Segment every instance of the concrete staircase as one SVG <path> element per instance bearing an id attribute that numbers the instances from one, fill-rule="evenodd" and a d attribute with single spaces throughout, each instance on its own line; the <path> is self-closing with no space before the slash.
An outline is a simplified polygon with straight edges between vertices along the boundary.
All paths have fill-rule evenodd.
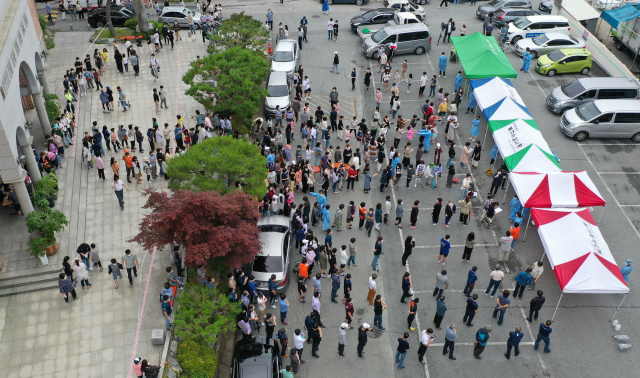
<path id="1" fill-rule="evenodd" d="M 57 289 L 58 285 L 59 275 L 64 270 L 45 267 L 40 268 L 11 272 L 4 274 L 0 274 L 0 297 L 5 297 L 20 294 L 46 290 Z"/>

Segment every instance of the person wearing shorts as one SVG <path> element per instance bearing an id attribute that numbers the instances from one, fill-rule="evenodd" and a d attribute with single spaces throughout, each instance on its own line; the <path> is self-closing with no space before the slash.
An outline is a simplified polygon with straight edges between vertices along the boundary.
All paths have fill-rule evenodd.
<path id="1" fill-rule="evenodd" d="M 112 260 L 111 258 L 111 263 L 108 267 L 108 273 L 113 275 L 113 276 L 115 283 L 115 289 L 118 289 L 119 285 L 118 281 L 118 277 L 122 277 L 121 271 L 116 259 L 114 257 Z"/>
<path id="2" fill-rule="evenodd" d="M 438 261 L 439 263 L 442 257 L 442 266 L 446 265 L 446 261 L 448 254 L 449 254 L 451 245 L 449 239 L 450 241 L 450 235 L 447 234 L 444 238 L 441 239 L 440 249 L 439 258 L 438 256 Z"/>
<path id="3" fill-rule="evenodd" d="M 307 287 L 305 283 L 305 277 L 301 275 L 299 277 L 298 285 L 299 299 L 301 303 L 305 303 L 305 296 Z"/>

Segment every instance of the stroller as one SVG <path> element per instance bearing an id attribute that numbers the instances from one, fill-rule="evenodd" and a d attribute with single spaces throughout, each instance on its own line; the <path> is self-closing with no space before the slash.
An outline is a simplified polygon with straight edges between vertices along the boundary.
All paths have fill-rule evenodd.
<path id="1" fill-rule="evenodd" d="M 449 60 L 453 63 L 457 63 L 458 62 L 458 58 L 457 53 L 455 48 L 451 51 Z"/>

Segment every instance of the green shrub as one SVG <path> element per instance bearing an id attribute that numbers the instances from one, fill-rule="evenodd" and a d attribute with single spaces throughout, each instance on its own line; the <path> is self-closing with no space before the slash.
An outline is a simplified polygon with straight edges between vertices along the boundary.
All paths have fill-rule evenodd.
<path id="1" fill-rule="evenodd" d="M 45 106 L 50 123 L 53 125 L 60 113 L 60 109 L 59 98 L 56 94 L 44 94 L 43 96 L 45 100 Z"/>
<path id="2" fill-rule="evenodd" d="M 188 339 L 181 342 L 178 347 L 177 354 L 177 359 L 184 370 L 186 376 L 192 378 L 211 378 L 215 376 L 217 362 L 217 358 L 214 348 L 200 344 L 192 339 Z"/>
<path id="3" fill-rule="evenodd" d="M 130 18 L 132 19 L 128 19 L 125 23 L 125 27 L 126 27 L 134 31 L 136 30 L 138 22 L 137 18 Z"/>

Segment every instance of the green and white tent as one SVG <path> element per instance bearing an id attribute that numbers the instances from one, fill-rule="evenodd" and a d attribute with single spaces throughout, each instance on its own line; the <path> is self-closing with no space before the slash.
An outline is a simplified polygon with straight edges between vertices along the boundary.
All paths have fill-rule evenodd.
<path id="1" fill-rule="evenodd" d="M 550 172 L 561 171 L 561 168 L 533 119 L 514 119 L 510 120 L 503 120 L 489 121 L 488 125 L 491 130 L 494 140 L 509 170 L 513 172 Z"/>

